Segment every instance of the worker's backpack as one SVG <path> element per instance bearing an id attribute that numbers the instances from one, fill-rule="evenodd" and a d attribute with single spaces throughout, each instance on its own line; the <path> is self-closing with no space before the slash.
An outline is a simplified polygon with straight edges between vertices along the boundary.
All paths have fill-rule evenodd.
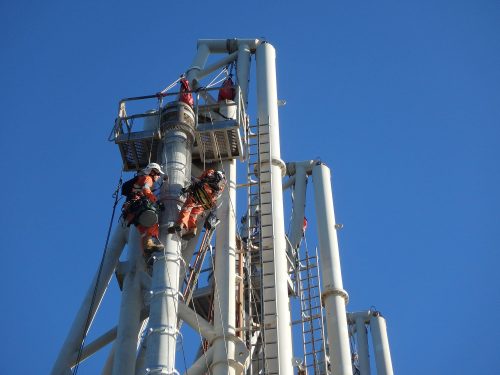
<path id="1" fill-rule="evenodd" d="M 130 198 L 132 195 L 133 189 L 136 182 L 138 178 L 137 174 L 136 176 L 135 176 L 131 179 L 123 183 L 121 189 L 121 195 L 126 196 L 124 197 Z"/>

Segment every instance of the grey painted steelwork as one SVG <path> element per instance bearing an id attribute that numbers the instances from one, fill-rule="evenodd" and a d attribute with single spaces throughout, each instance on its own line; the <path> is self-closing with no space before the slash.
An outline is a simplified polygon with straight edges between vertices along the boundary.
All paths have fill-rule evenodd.
<path id="1" fill-rule="evenodd" d="M 115 269 L 123 290 L 118 325 L 83 348 L 81 361 L 115 340 L 102 370 L 102 375 L 178 374 L 175 366 L 178 332 L 182 320 L 200 333 L 209 349 L 192 364 L 186 374 L 202 374 L 208 371 L 215 375 L 292 375 L 301 362 L 293 359 L 289 293 L 295 293 L 289 282 L 283 203 L 283 190 L 293 187 L 295 196 L 289 243 L 292 257 L 299 253 L 302 240 L 308 175 L 312 174 L 323 285 L 306 285 L 304 280 L 313 278 L 308 271 L 317 264 L 299 265 L 299 283 L 303 283 L 301 301 L 308 309 L 301 323 L 315 319 L 322 330 L 323 312 L 313 313 L 312 287 L 321 291 L 327 329 L 331 372 L 323 358 L 313 365 L 318 375 L 353 375 L 349 341 L 348 320 L 352 331 L 356 331 L 358 355 L 357 365 L 361 375 L 371 375 L 366 325 L 370 325 L 378 375 L 393 375 L 385 319 L 376 311 L 346 314 L 347 293 L 343 288 L 329 168 L 315 159 L 285 164 L 281 159 L 280 146 L 275 51 L 271 44 L 257 39 L 198 40 L 198 51 L 186 75 L 194 89 L 198 88 L 200 79 L 229 63 L 236 63 L 236 101 L 217 102 L 206 89 L 199 93 L 205 105 L 195 105 L 195 111 L 183 102 L 171 102 L 161 108 L 164 99 L 178 94 L 169 93 L 122 99 L 114 131 L 126 171 L 144 167 L 150 161 L 160 162 L 168 177 L 163 183 L 159 198 L 166 208 L 160 217 L 160 238 L 166 250 L 156 253 L 151 278 L 141 255 L 141 240 L 136 229 L 130 230 L 121 222 L 110 241 L 97 287 L 94 307 L 90 309 L 95 280 L 91 285 L 50 375 L 69 375 L 76 362 L 87 317 L 92 320 Z M 177 219 L 182 200 L 180 190 L 190 181 L 192 169 L 199 176 L 207 161 L 211 166 L 226 171 L 228 186 L 219 201 L 217 216 L 221 221 L 217 228 L 215 265 L 211 285 L 215 285 L 214 295 L 210 286 L 199 289 L 184 302 L 179 300 L 188 263 L 196 251 L 203 220 L 198 222 L 198 236 L 188 242 L 167 231 Z M 247 182 L 240 186 L 248 186 L 247 236 L 251 231 L 258 242 L 236 248 L 236 158 L 247 159 Z M 258 124 L 249 126 L 247 112 L 251 54 L 256 55 L 257 102 Z M 127 116 L 124 102 L 158 99 L 158 109 Z M 145 128 L 124 132 L 133 119 L 143 119 Z M 129 245 L 129 260 L 119 264 L 119 257 L 127 241 Z M 206 67 L 210 54 L 223 54 L 218 61 Z M 249 160 L 252 146 L 256 146 L 257 162 Z M 197 142 L 194 165 L 192 159 L 195 138 Z M 195 273 L 188 271 L 195 281 L 202 266 Z M 213 302 L 213 317 L 210 316 L 210 297 Z M 282 179 L 285 174 L 291 176 L 284 184 Z M 190 308 L 197 304 L 202 309 L 195 311 Z M 143 297 L 146 290 L 150 291 L 148 298 Z M 321 342 L 315 338 L 313 348 Z M 321 346 L 325 352 L 323 336 Z"/>
<path id="2" fill-rule="evenodd" d="M 176 222 L 179 211 L 181 190 L 191 178 L 191 156 L 194 138 L 194 113 L 188 105 L 182 102 L 169 103 L 161 112 L 161 126 L 166 129 L 163 139 L 160 158 L 163 169 L 168 177 L 161 187 L 160 200 L 166 208 L 160 218 L 160 239 L 165 247 L 163 254 L 157 254 L 153 267 L 152 284 L 146 360 L 148 373 L 163 372 L 170 374 L 175 372 L 175 364 L 176 344 L 178 333 L 177 322 L 179 291 L 179 277 L 182 257 L 181 252 L 182 241 L 177 234 L 168 234 L 166 230 Z"/>

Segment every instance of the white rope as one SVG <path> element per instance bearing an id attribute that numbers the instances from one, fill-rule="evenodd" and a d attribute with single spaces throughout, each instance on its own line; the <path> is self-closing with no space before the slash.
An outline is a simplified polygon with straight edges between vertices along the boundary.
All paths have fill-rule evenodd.
<path id="1" fill-rule="evenodd" d="M 158 104 L 157 115 L 158 116 L 157 129 L 155 129 L 159 132 L 161 128 L 161 109 L 162 107 L 163 97 L 160 97 L 158 100 Z M 151 159 L 153 146 L 154 142 L 154 137 L 155 136 L 151 137 L 150 147 L 148 160 L 148 164 L 151 163 Z"/>
<path id="2" fill-rule="evenodd" d="M 219 158 L 219 162 L 221 166 L 222 172 L 223 172 L 226 177 L 228 175 L 227 174 L 224 168 L 224 165 L 221 157 L 220 150 L 217 139 L 218 138 L 214 137 L 215 143 L 216 152 Z M 235 219 L 237 218 L 235 207 L 235 206 L 232 201 L 231 196 L 228 192 L 228 194 L 231 211 Z M 236 220 L 236 228 L 238 233 L 239 233 L 240 227 L 239 222 L 240 221 Z M 228 186 L 228 191 L 230 187 L 231 186 Z"/>
<path id="3" fill-rule="evenodd" d="M 209 88 L 225 80 L 227 77 L 229 73 L 227 67 L 224 67 L 219 73 L 206 87 L 207 88 Z M 224 78 L 216 82 L 215 82 L 219 77 L 219 76 L 224 73 L 227 75 Z"/>
<path id="4" fill-rule="evenodd" d="M 163 94 L 165 93 L 177 85 L 177 83 L 184 77 L 182 76 L 180 77 L 164 89 L 158 93 Z"/>
<path id="5" fill-rule="evenodd" d="M 217 81 L 212 83 L 208 86 L 206 87 L 208 88 L 218 85 L 220 83 L 224 82 L 226 80 L 227 76 L 223 78 L 222 78 Z"/>
<path id="6" fill-rule="evenodd" d="M 165 268 L 169 282 L 169 285 L 172 286 L 172 282 L 171 281 L 167 263 L 167 255 L 166 246 L 164 246 L 163 251 L 163 257 L 162 261 L 166 262 L 165 263 Z M 174 306 L 176 318 L 178 317 L 178 296 L 177 298 L 177 302 L 176 304 L 174 300 Z M 171 322 L 169 315 L 169 308 L 165 309 L 167 314 L 167 321 Z M 177 343 L 177 336 L 175 336 L 175 346 Z M 173 365 L 173 369 L 175 370 L 175 362 Z M 175 322 L 175 326 L 177 327 L 177 322 Z M 176 348 L 174 348 L 174 353 L 176 350 Z M 167 346 L 167 351 L 168 349 L 168 344 Z M 179 251 L 179 249 L 176 250 Z M 178 251 L 177 254 L 179 254 Z"/>

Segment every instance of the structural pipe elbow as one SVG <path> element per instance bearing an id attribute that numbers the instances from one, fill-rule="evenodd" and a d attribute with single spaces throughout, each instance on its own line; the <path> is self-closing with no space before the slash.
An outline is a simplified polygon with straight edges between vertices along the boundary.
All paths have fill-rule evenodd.
<path id="1" fill-rule="evenodd" d="M 199 39 L 197 43 L 198 50 L 202 46 L 207 47 L 211 53 L 232 53 L 238 50 L 240 45 L 247 45 L 253 53 L 256 49 L 263 41 L 258 39 L 234 39 Z"/>
<path id="2" fill-rule="evenodd" d="M 194 88 L 198 88 L 198 80 L 222 66 L 231 62 L 237 58 L 240 49 L 246 49 L 253 53 L 262 42 L 258 39 L 200 39 L 197 43 L 197 54 L 191 66 L 186 73 L 187 78 Z M 216 63 L 205 69 L 205 65 L 210 54 L 216 54 L 217 53 L 228 53 L 231 55 L 217 63 Z"/>
<path id="3" fill-rule="evenodd" d="M 303 168 L 305 171 L 307 175 L 311 175 L 313 166 L 318 165 L 316 164 L 321 163 L 319 159 L 312 159 L 314 160 L 309 160 L 297 162 L 292 162 L 286 163 L 286 174 L 290 176 L 294 176 L 296 174 L 297 168 Z"/>

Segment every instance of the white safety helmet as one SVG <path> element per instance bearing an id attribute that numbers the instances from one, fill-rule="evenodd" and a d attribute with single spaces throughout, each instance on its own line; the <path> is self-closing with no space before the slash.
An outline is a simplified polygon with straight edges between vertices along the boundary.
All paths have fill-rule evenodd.
<path id="1" fill-rule="evenodd" d="M 216 171 L 216 173 L 220 181 L 221 181 L 225 180 L 225 176 L 223 172 L 221 171 Z"/>
<path id="2" fill-rule="evenodd" d="M 158 173 L 162 175 L 164 175 L 164 173 L 162 170 L 160 165 L 156 163 L 149 163 L 146 168 L 145 167 L 142 171 L 145 175 L 149 175 L 150 174 L 152 170 L 154 170 Z"/>

